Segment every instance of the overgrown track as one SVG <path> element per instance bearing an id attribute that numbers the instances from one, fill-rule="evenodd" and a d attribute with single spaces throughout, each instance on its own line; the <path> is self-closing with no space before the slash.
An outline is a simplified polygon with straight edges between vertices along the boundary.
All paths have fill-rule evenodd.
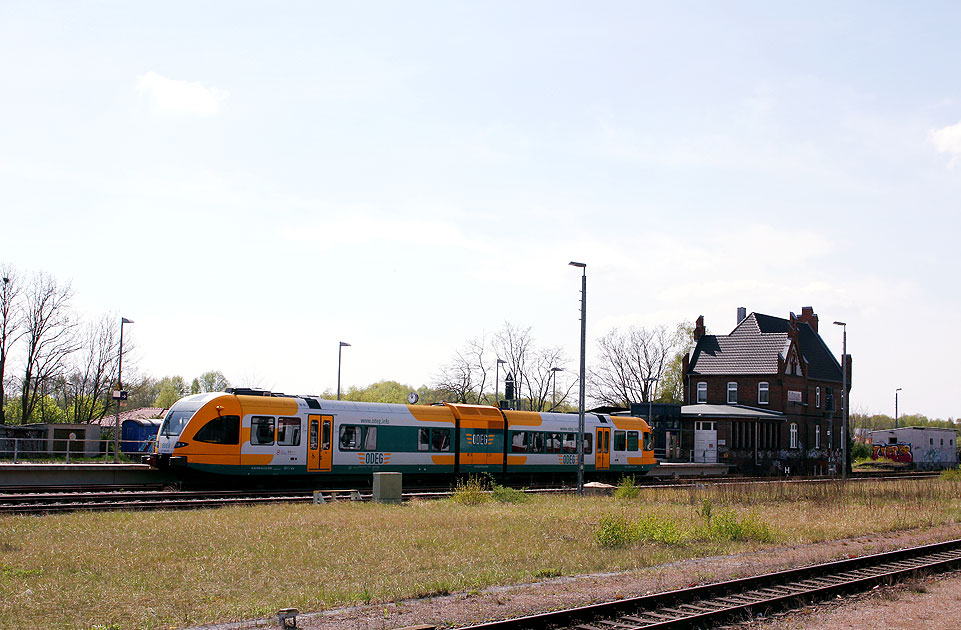
<path id="1" fill-rule="evenodd" d="M 845 560 L 742 579 L 526 617 L 471 626 L 469 630 L 525 630 L 537 628 L 592 630 L 622 630 L 696 628 L 711 628 L 725 623 L 767 614 L 844 594 L 862 592 L 878 585 L 888 584 L 925 574 L 949 571 L 961 567 L 961 539 L 925 546 Z"/>

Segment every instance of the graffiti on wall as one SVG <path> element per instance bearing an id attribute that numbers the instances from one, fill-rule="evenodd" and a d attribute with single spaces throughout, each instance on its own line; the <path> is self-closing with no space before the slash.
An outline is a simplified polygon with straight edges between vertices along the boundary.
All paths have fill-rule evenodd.
<path id="1" fill-rule="evenodd" d="M 876 460 L 882 458 L 890 459 L 896 462 L 909 463 L 913 463 L 913 456 L 910 444 L 905 444 L 899 443 L 897 444 L 883 444 L 873 445 L 872 459 Z"/>

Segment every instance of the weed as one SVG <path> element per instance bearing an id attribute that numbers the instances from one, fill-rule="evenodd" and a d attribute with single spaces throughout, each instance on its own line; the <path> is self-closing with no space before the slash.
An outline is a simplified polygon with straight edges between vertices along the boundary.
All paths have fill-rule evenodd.
<path id="1" fill-rule="evenodd" d="M 619 548 L 627 545 L 634 541 L 633 529 L 630 523 L 625 519 L 615 516 L 607 516 L 602 518 L 595 532 L 595 539 L 599 546 L 606 548 Z"/>
<path id="2" fill-rule="evenodd" d="M 947 469 L 941 472 L 938 478 L 945 481 L 961 481 L 961 468 L 955 468 L 951 469 Z"/>
<path id="3" fill-rule="evenodd" d="M 464 505 L 476 505 L 490 501 L 490 483 L 488 479 L 476 476 L 471 476 L 465 479 L 460 479 L 455 486 L 450 501 Z"/>
<path id="4" fill-rule="evenodd" d="M 539 569 L 532 572 L 532 576 L 536 579 L 546 579 L 558 577 L 564 574 L 561 570 L 554 568 L 548 568 L 546 569 Z"/>
<path id="5" fill-rule="evenodd" d="M 520 503 L 526 501 L 528 498 L 524 491 L 522 490 L 496 485 L 492 488 L 491 497 L 496 501 L 502 503 Z"/>
<path id="6" fill-rule="evenodd" d="M 617 499 L 634 499 L 638 497 L 640 492 L 640 488 L 636 484 L 635 478 L 632 476 L 624 476 L 621 479 L 614 493 L 614 497 Z"/>

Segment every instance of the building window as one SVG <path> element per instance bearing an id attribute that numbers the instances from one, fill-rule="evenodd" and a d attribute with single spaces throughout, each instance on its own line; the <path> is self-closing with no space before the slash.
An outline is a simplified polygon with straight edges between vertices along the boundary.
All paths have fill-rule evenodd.
<path id="1" fill-rule="evenodd" d="M 821 433 L 821 429 L 820 425 L 815 425 L 815 449 L 820 449 Z"/>
<path id="2" fill-rule="evenodd" d="M 707 403 L 707 382 L 699 382 L 697 384 L 696 403 Z"/>
<path id="3" fill-rule="evenodd" d="M 821 391 L 819 386 L 815 389 L 816 408 L 820 409 L 821 403 Z"/>
<path id="4" fill-rule="evenodd" d="M 769 384 L 766 382 L 760 382 L 758 385 L 758 403 L 765 405 L 769 404 Z"/>
<path id="5" fill-rule="evenodd" d="M 827 386 L 826 391 L 826 401 L 825 405 L 826 409 L 832 412 L 836 410 L 834 403 L 833 392 L 833 388 Z"/>
<path id="6" fill-rule="evenodd" d="M 797 423 L 791 423 L 790 428 L 790 449 L 798 449 L 798 427 Z"/>
<path id="7" fill-rule="evenodd" d="M 727 385 L 727 404 L 737 404 L 737 382 L 729 382 Z"/>

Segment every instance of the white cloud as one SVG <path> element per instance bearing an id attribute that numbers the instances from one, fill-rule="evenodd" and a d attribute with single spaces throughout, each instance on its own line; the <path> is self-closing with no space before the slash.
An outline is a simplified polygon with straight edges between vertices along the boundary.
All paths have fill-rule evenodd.
<path id="1" fill-rule="evenodd" d="M 961 122 L 936 130 L 931 131 L 930 136 L 933 143 L 939 152 L 961 155 Z"/>
<path id="2" fill-rule="evenodd" d="M 151 71 L 138 77 L 137 82 L 137 88 L 140 93 L 149 96 L 152 111 L 192 115 L 209 115 L 218 113 L 221 104 L 229 96 L 229 92 L 218 88 L 205 86 L 199 82 L 190 82 L 171 79 Z"/>

